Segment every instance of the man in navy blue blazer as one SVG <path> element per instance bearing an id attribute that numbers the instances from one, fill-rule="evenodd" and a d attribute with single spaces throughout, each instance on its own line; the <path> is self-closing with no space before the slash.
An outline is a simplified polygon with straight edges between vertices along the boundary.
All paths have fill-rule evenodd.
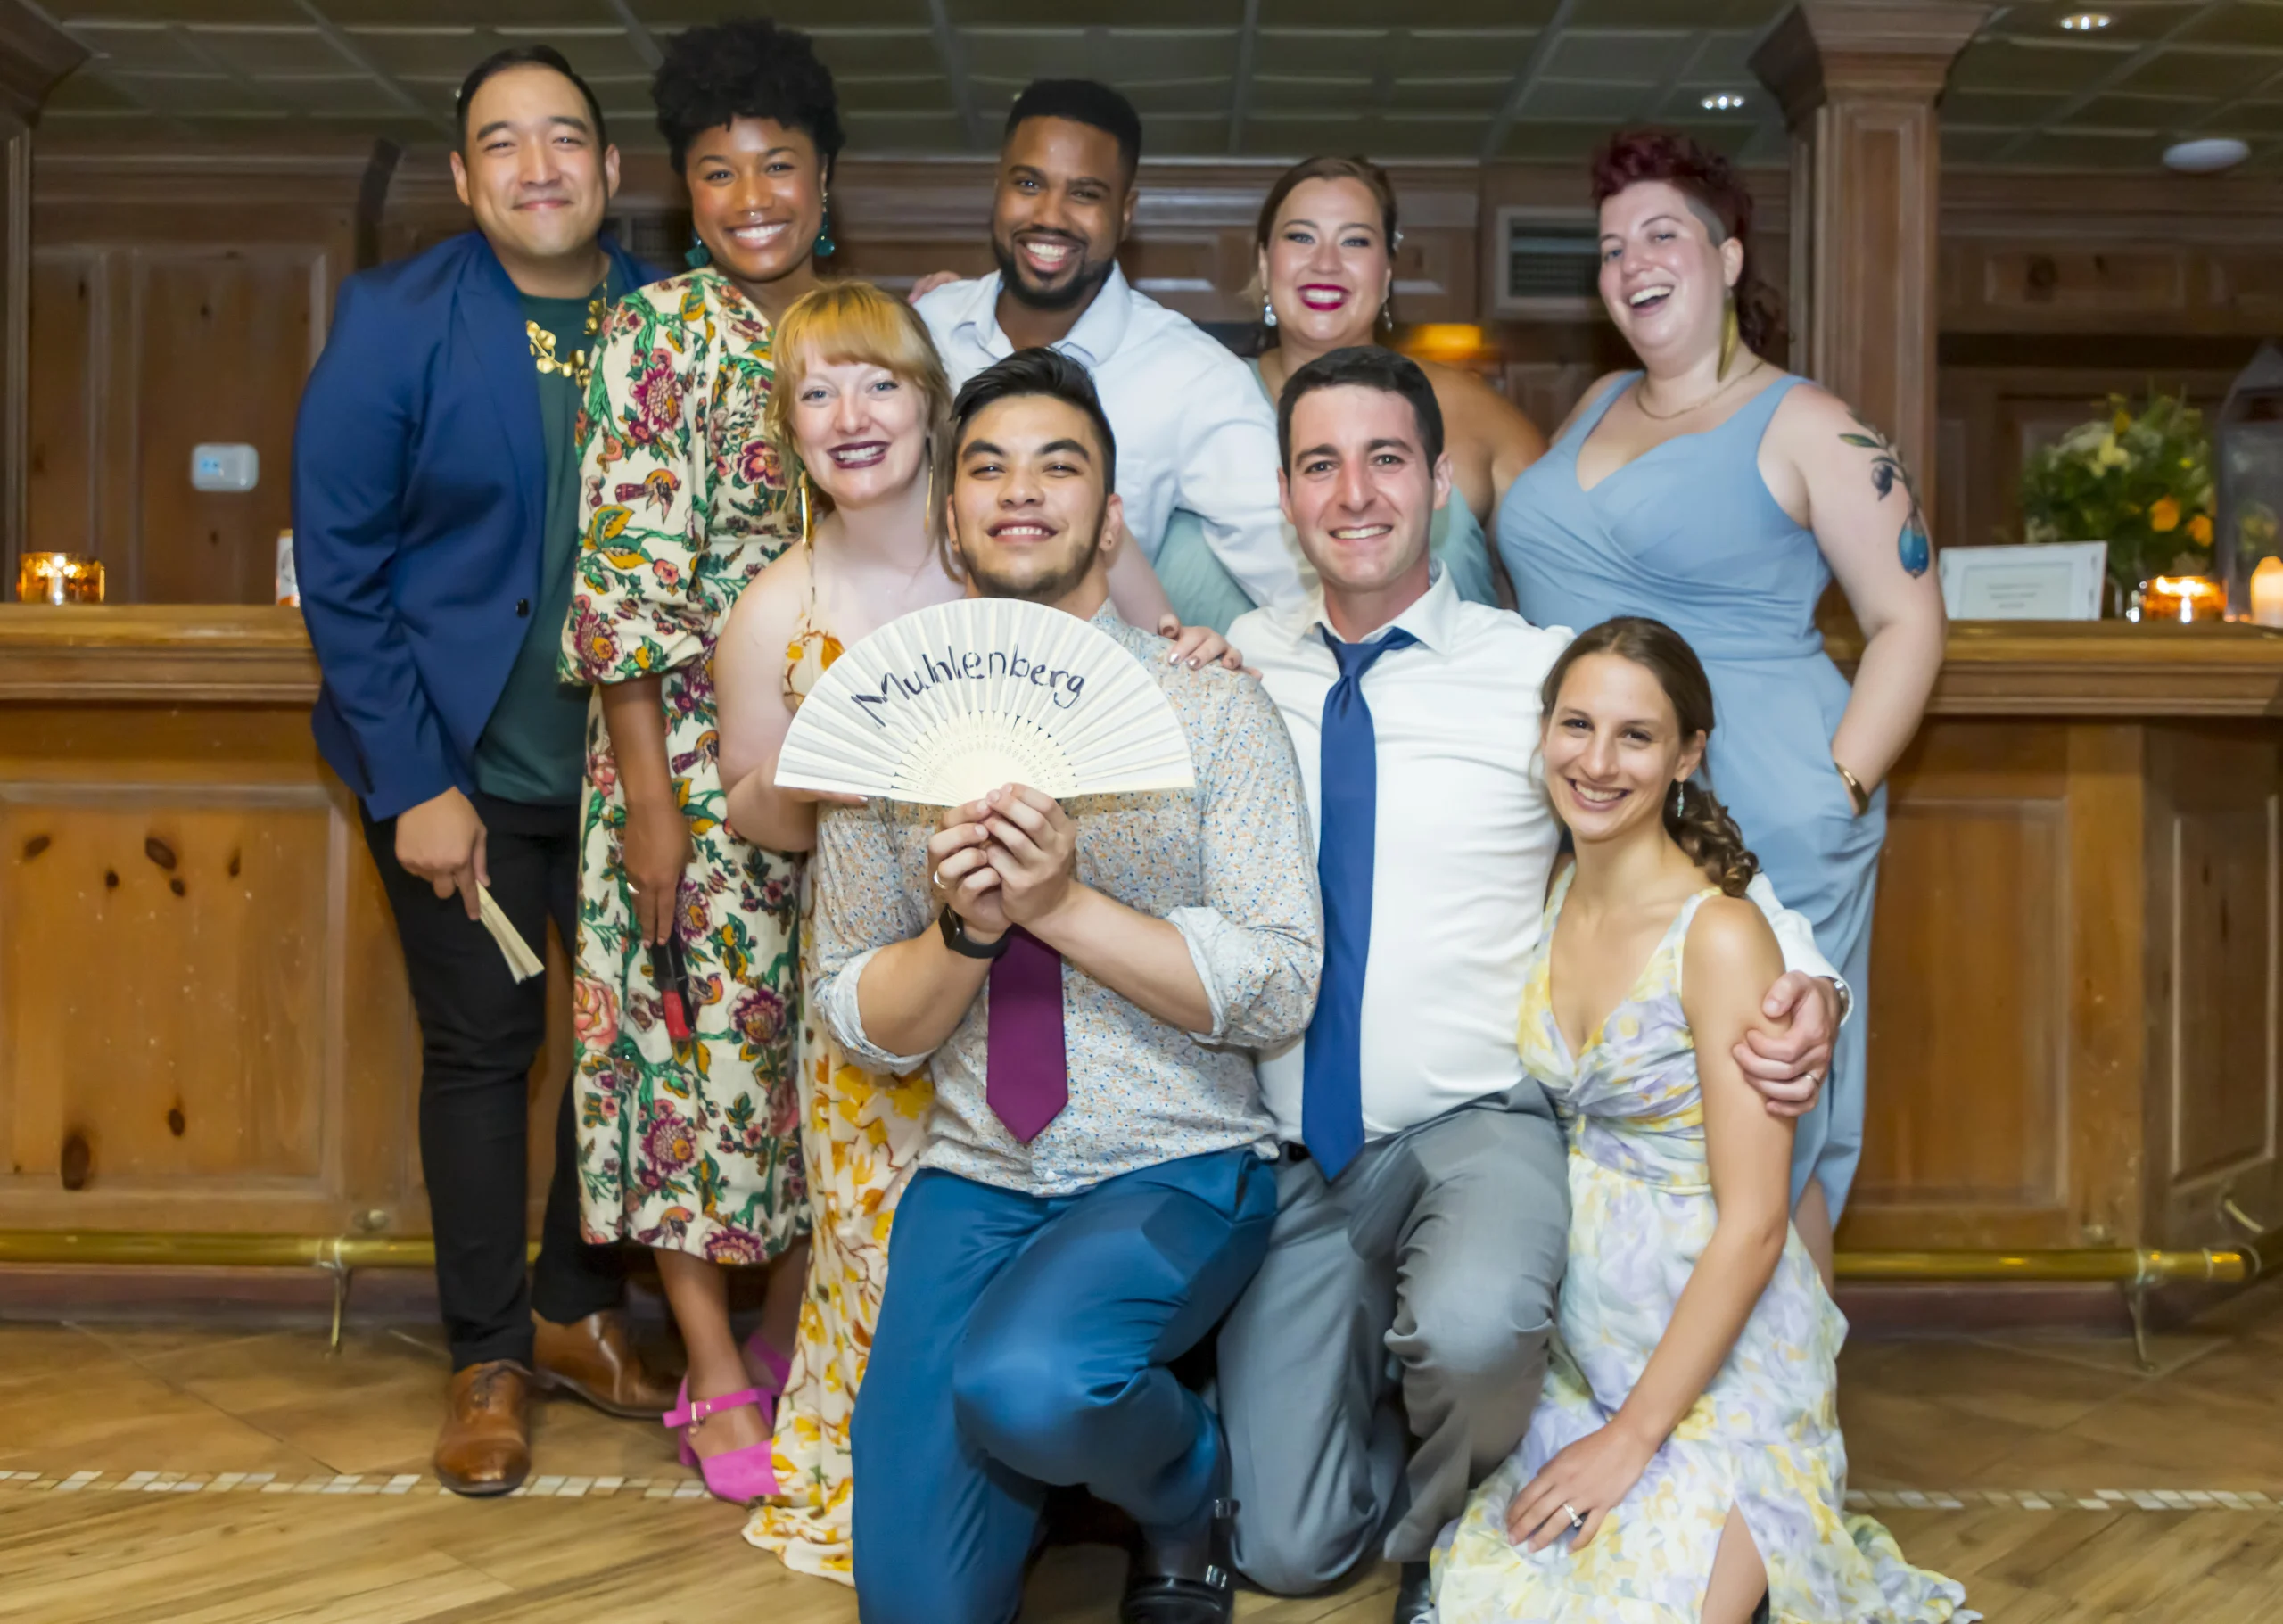
<path id="1" fill-rule="evenodd" d="M 545 1037 L 546 980 L 516 984 L 477 916 L 485 887 L 535 949 L 552 916 L 567 949 L 574 943 L 587 690 L 561 683 L 556 668 L 580 535 L 576 423 L 601 317 L 613 297 L 655 278 L 599 232 L 620 169 L 598 103 L 560 54 L 530 45 L 499 53 L 471 71 L 459 94 L 461 143 L 451 169 L 478 227 L 413 258 L 350 276 L 300 408 L 293 457 L 294 536 L 303 613 L 325 678 L 311 721 L 324 758 L 360 798 L 367 840 L 391 903 L 424 1036 L 419 1141 L 436 1244 L 438 1293 L 455 1366 L 434 1464 L 445 1485 L 466 1495 L 511 1491 L 530 1471 L 528 1401 L 533 1385 L 570 1390 L 619 1414 L 656 1414 L 672 1402 L 633 1357 L 618 1306 L 623 1291 L 612 1253 L 581 1240 L 571 1090 L 565 1089 L 538 1261 L 525 1272 L 527 1079 Z"/>

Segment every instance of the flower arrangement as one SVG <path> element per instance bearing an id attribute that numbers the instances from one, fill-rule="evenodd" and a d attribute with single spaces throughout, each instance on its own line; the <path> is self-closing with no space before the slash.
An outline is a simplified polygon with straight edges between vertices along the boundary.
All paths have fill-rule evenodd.
<path id="1" fill-rule="evenodd" d="M 2107 569 L 2122 597 L 2158 574 L 2203 575 L 2211 565 L 2214 503 L 2211 444 L 2200 413 L 2182 399 L 2154 394 L 2136 413 L 2124 396 L 2110 396 L 2108 416 L 2082 425 L 2029 458 L 2021 485 L 2021 505 L 2030 543 L 2101 540 L 2108 543 Z"/>

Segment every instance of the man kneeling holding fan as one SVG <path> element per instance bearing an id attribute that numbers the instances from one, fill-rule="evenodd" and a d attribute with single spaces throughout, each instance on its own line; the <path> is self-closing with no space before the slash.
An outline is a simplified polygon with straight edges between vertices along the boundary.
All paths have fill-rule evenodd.
<path id="1" fill-rule="evenodd" d="M 1228 1455 L 1216 1418 L 1166 1367 L 1210 1331 L 1258 1265 L 1274 1218 L 1273 1135 L 1247 1051 L 1291 1040 L 1308 1025 L 1323 942 L 1300 772 L 1277 710 L 1249 676 L 1168 664 L 1165 640 L 1125 624 L 1108 605 L 1107 566 L 1123 544 L 1111 433 L 1083 367 L 1048 350 L 1026 350 L 973 377 L 953 407 L 946 517 L 974 598 L 1014 599 L 1078 617 L 1111 639 L 1051 725 L 1078 730 L 1098 692 L 1132 685 L 1118 649 L 1137 661 L 1178 721 L 1194 771 L 1193 788 L 1100 794 L 1084 772 L 1064 803 L 1018 782 L 949 809 L 886 797 L 828 810 L 818 830 L 812 917 L 820 1014 L 856 1059 L 883 1072 L 912 1072 L 931 1059 L 937 1092 L 927 1150 L 895 1217 L 886 1296 L 853 1421 L 855 1579 L 865 1624 L 1005 1624 L 1014 1617 L 1049 1485 L 1081 1484 L 1133 1515 L 1145 1534 L 1121 1612 L 1128 1624 L 1222 1624 L 1232 1608 Z M 887 690 L 917 704 L 930 675 L 920 666 Z M 821 688 L 805 702 L 795 730 L 828 698 Z"/>

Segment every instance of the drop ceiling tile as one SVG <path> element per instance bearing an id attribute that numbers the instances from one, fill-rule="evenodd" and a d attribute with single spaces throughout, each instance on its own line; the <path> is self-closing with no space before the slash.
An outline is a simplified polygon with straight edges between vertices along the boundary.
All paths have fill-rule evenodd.
<path id="1" fill-rule="evenodd" d="M 81 21 L 94 22 L 141 20 L 165 22 L 184 21 L 186 8 L 181 0 L 49 0 L 44 9 L 67 29 Z M 289 0 L 196 0 L 194 14 L 197 21 L 260 22 L 284 24 L 308 20 Z"/>
<path id="2" fill-rule="evenodd" d="M 1068 0 L 944 0 L 952 25 L 962 29 L 1011 26 L 1067 29 L 1075 23 L 1118 24 L 1145 21 L 1153 28 L 1223 29 L 1233 33 L 1242 25 L 1244 12 L 1243 0 L 1150 0 L 1147 9 L 1097 0 L 1078 8 Z M 925 10 L 912 0 L 906 12 Z"/>
<path id="3" fill-rule="evenodd" d="M 2242 49 L 2218 51 L 2167 50 L 2118 82 L 2116 88 L 2137 93 L 2179 95 L 2205 102 L 2246 94 L 2266 79 L 2283 74 L 2283 50 L 2270 54 Z"/>
<path id="4" fill-rule="evenodd" d="M 1534 29 L 1550 20 L 1560 0 L 1405 0 L 1398 14 L 1420 28 L 1504 30 Z M 1339 27 L 1385 28 L 1395 7 L 1389 0 L 1261 0 L 1260 19 L 1263 28 Z"/>
<path id="5" fill-rule="evenodd" d="M 2239 2 L 2236 4 L 2208 5 L 2178 36 L 2180 42 L 2283 49 L 2283 7 Z"/>
<path id="6" fill-rule="evenodd" d="M 1789 7 L 1790 0 L 1587 0 L 1576 19 L 1579 25 L 1599 28 L 1684 29 L 1735 29 L 1758 33 Z"/>
<path id="7" fill-rule="evenodd" d="M 2130 57 L 2130 50 L 2055 43 L 2029 45 L 2001 38 L 1977 40 L 1968 45 L 1953 67 L 1949 82 L 1952 87 L 1972 87 L 2009 92 L 2049 91 L 2068 94 L 2081 90 L 2121 66 Z"/>
<path id="8" fill-rule="evenodd" d="M 816 37 L 817 52 L 837 78 L 848 74 L 876 73 L 922 73 L 941 76 L 944 65 L 932 35 L 923 30 L 881 30 L 820 31 Z"/>
<path id="9" fill-rule="evenodd" d="M 1292 29 L 1263 29 L 1257 39 L 1254 61 L 1256 71 L 1291 76 L 1328 75 L 1370 78 L 1376 72 L 1388 48 L 1388 29 L 1296 30 Z"/>
<path id="10" fill-rule="evenodd" d="M 1544 68 L 1550 77 L 1583 80 L 1661 82 L 1684 68 L 1695 45 L 1695 36 L 1684 32 L 1591 32 L 1571 29 L 1562 36 Z"/>
<path id="11" fill-rule="evenodd" d="M 71 27 L 69 32 L 93 53 L 102 68 L 114 71 L 196 71 L 201 65 L 169 29 L 142 25 L 128 26 L 81 23 Z"/>
<path id="12" fill-rule="evenodd" d="M 457 82 L 474 65 L 511 41 L 489 29 L 463 26 L 447 29 L 358 29 L 346 31 L 353 45 L 380 68 L 393 76 Z M 563 50 L 582 73 L 590 63 L 582 60 L 589 41 L 556 37 L 546 41 Z M 336 52 L 333 59 L 336 64 L 347 61 Z"/>
<path id="13" fill-rule="evenodd" d="M 111 75 L 112 84 L 127 96 L 147 105 L 161 113 L 185 118 L 240 115 L 274 111 L 275 102 L 220 75 L 121 74 Z"/>
<path id="14" fill-rule="evenodd" d="M 1496 72 L 1509 78 L 1522 64 L 1537 37 L 1536 30 L 1420 30 L 1411 32 L 1405 58 L 1406 71 L 1463 76 Z"/>
<path id="15" fill-rule="evenodd" d="M 1098 77 L 1118 85 L 1157 78 L 1229 74 L 1235 59 L 1235 36 L 1175 30 L 1076 29 L 1037 30 L 964 29 L 959 33 L 969 72 L 1020 84 L 1043 76 Z"/>
<path id="16" fill-rule="evenodd" d="M 1255 112 L 1275 112 L 1335 117 L 1365 110 L 1373 82 L 1366 77 L 1297 76 L 1256 74 L 1250 84 L 1251 106 Z"/>
<path id="17" fill-rule="evenodd" d="M 194 43 L 210 55 L 249 75 L 259 76 L 270 73 L 319 73 L 339 67 L 346 59 L 311 26 L 293 28 L 243 27 L 196 27 L 186 30 Z"/>
<path id="18" fill-rule="evenodd" d="M 836 76 L 839 103 L 845 120 L 864 114 L 893 116 L 920 113 L 948 114 L 956 112 L 948 84 L 941 74 L 927 76 Z"/>
<path id="19" fill-rule="evenodd" d="M 2157 39 L 2200 10 L 2215 9 L 2211 0 L 2039 0 L 2035 3 L 2005 6 L 1988 27 L 1989 33 L 2025 39 L 2090 40 L 2131 49 Z M 2088 33 L 2063 29 L 2061 20 L 2089 10 L 2109 17 L 2108 27 Z"/>
<path id="20" fill-rule="evenodd" d="M 1644 118 L 1665 123 L 1685 120 L 1699 120 L 1750 126 L 1774 112 L 1774 97 L 1755 81 L 1729 79 L 1714 82 L 1695 82 L 1677 86 L 1660 102 L 1644 103 Z M 1718 95 L 1742 96 L 1743 104 L 1718 111 L 1707 110 L 1702 104 L 1705 98 Z"/>
<path id="21" fill-rule="evenodd" d="M 1467 112 L 1480 115 L 1485 120 L 1497 111 L 1511 85 L 1505 76 L 1469 79 L 1450 78 L 1404 78 L 1391 87 L 1388 105 L 1391 111 L 1420 111 L 1455 113 Z"/>
<path id="22" fill-rule="evenodd" d="M 2196 128 L 2198 135 L 2235 135 L 2247 137 L 2283 134 L 2283 101 L 2242 102 Z"/>
<path id="23" fill-rule="evenodd" d="M 2114 94 L 2102 95 L 2069 114 L 2069 125 L 2119 129 L 2172 130 L 2184 127 L 2210 108 L 2210 101 Z"/>
<path id="24" fill-rule="evenodd" d="M 1159 121 L 1205 117 L 1225 118 L 1231 104 L 1233 86 L 1225 77 L 1195 80 L 1171 80 L 1129 84 L 1125 92 L 1144 120 L 1145 133 L 1154 137 Z"/>
<path id="25" fill-rule="evenodd" d="M 296 111 L 331 118 L 359 118 L 384 117 L 404 113 L 405 108 L 377 82 L 368 78 L 334 75 L 322 78 L 266 79 L 260 87 Z"/>
<path id="26" fill-rule="evenodd" d="M 1750 59 L 1763 37 L 1759 31 L 1710 32 L 1700 37 L 1701 49 L 1686 70 L 1692 78 L 1707 80 L 1725 80 L 1739 86 L 1756 86 L 1757 78 L 1750 66 Z"/>
<path id="27" fill-rule="evenodd" d="M 1655 90 L 1652 86 L 1572 82 L 1541 78 L 1531 88 L 1522 103 L 1519 117 L 1524 120 L 1561 122 L 1576 120 L 1602 120 L 1607 124 L 1629 123 L 1647 118 L 1655 113 Z"/>
<path id="28" fill-rule="evenodd" d="M 535 29 L 589 27 L 610 19 L 609 8 L 597 0 L 314 0 L 322 14 L 335 26 L 347 29 L 367 28 L 412 28 L 466 26 L 476 21 L 493 26 Z M 307 20 L 295 6 L 294 14 Z"/>

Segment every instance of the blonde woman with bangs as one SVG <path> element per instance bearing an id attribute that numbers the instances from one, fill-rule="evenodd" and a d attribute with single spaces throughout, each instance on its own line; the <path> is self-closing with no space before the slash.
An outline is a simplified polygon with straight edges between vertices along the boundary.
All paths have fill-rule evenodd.
<path id="1" fill-rule="evenodd" d="M 764 427 L 796 490 L 804 538 L 760 574 L 740 598 L 714 651 L 721 763 L 731 830 L 754 845 L 791 853 L 813 848 L 818 816 L 833 814 L 815 796 L 774 786 L 777 756 L 796 707 L 840 652 L 893 619 L 965 595 L 941 538 L 932 471 L 948 424 L 952 392 L 925 325 L 911 306 L 863 282 L 820 286 L 791 307 L 775 330 L 776 384 Z M 915 1166 L 933 1089 L 927 1075 L 874 1075 L 852 1063 L 810 1010 L 811 969 L 804 953 L 800 1033 L 801 1131 L 814 1244 L 790 1375 L 775 1418 L 775 1469 L 781 1493 L 756 1508 L 746 1536 L 798 1571 L 850 1581 L 850 1423 L 885 1281 L 891 1216 Z M 1236 659 L 1220 638 L 1173 625 L 1176 659 Z"/>

